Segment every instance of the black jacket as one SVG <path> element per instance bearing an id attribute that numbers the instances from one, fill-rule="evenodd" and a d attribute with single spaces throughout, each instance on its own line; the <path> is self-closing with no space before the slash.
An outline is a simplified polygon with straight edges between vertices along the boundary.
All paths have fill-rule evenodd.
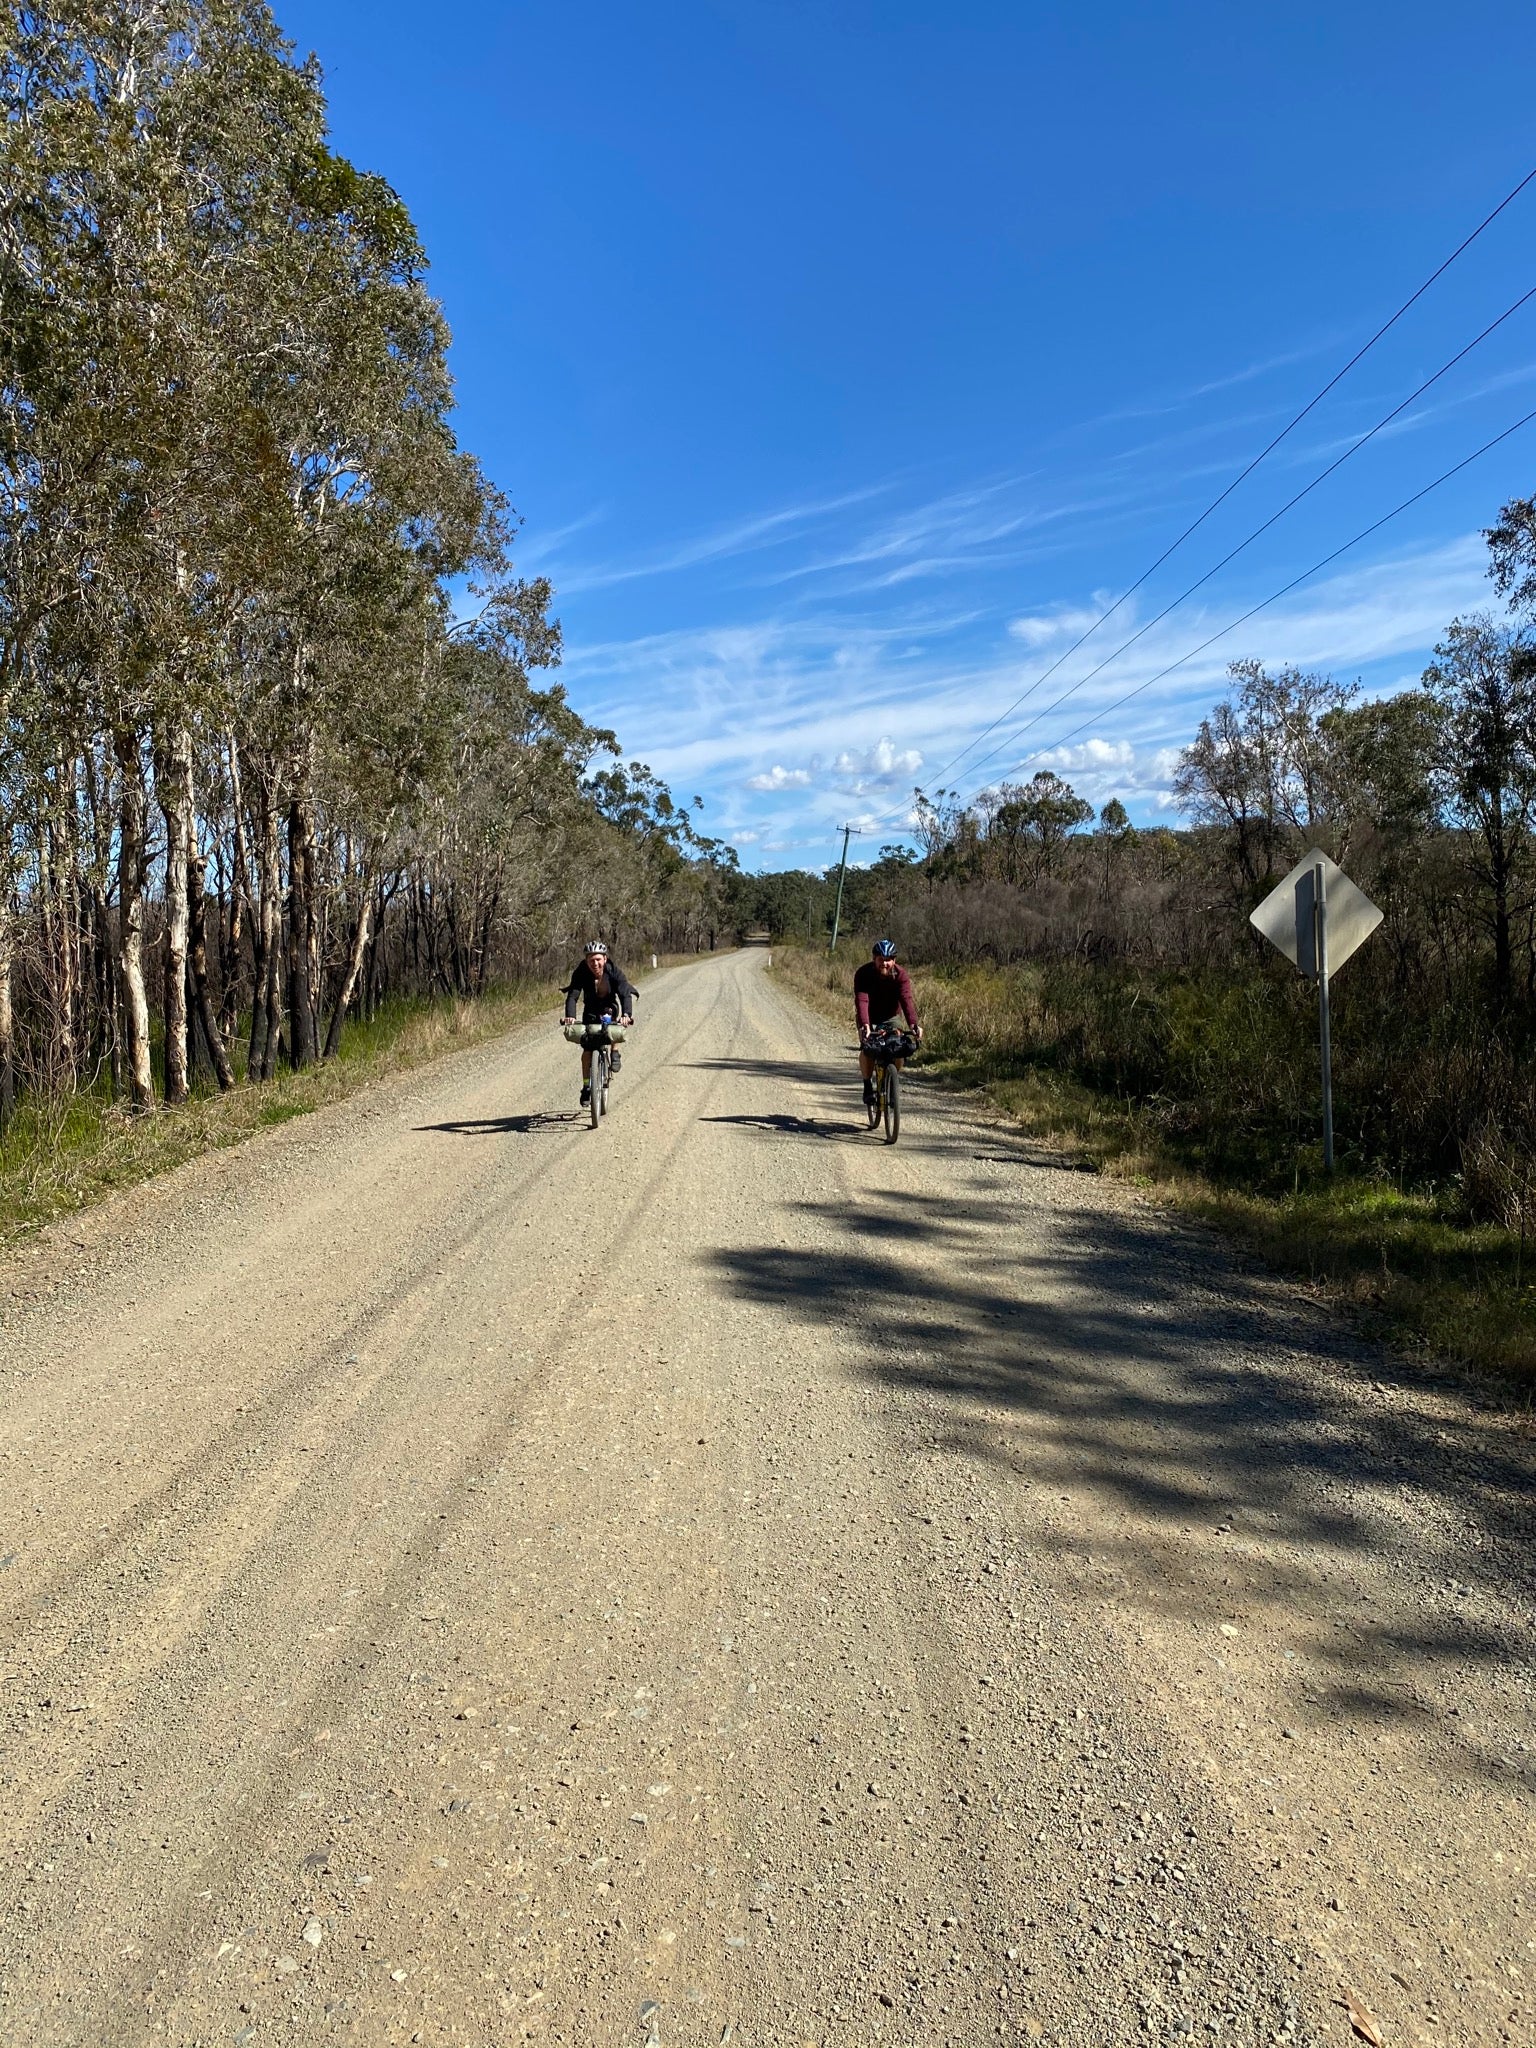
<path id="1" fill-rule="evenodd" d="M 598 995 L 597 978 L 585 956 L 575 969 L 565 991 L 565 1016 L 574 1020 L 580 1003 L 583 1022 L 599 1021 L 605 1008 L 613 1008 L 623 1015 L 634 1016 L 637 993 L 611 955 L 605 963 L 606 994 Z"/>

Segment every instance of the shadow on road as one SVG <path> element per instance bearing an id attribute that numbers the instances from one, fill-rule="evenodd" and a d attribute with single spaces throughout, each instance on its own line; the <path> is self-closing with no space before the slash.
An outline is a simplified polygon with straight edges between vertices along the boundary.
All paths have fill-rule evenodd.
<path id="1" fill-rule="evenodd" d="M 1091 1588 L 1210 1631 L 1225 1614 L 1266 1612 L 1304 1653 L 1296 1668 L 1303 1695 L 1353 1717 L 1404 1722 L 1439 1713 L 1422 1691 L 1427 1676 L 1451 1683 L 1474 1667 L 1521 1669 L 1532 1655 L 1530 1633 L 1479 1597 L 1536 1593 L 1536 1455 L 1508 1417 L 1478 1409 L 1304 1304 L 1290 1311 L 1272 1283 L 1242 1274 L 1220 1248 L 1186 1236 L 1163 1219 L 1079 1205 L 1059 1180 L 1045 1214 L 976 1187 L 974 1167 L 951 1194 L 865 1189 L 857 1205 L 799 1204 L 815 1243 L 719 1249 L 711 1260 L 743 1294 L 793 1319 L 864 1333 L 863 1371 L 875 1382 L 942 1402 L 938 1444 L 1074 1498 L 1090 1490 L 1105 1518 L 1091 1533 L 1045 1524 L 1035 1540 L 1058 1548 L 1073 1572 L 1091 1544 Z M 1446 1720 L 1456 1768 L 1530 1776 L 1533 1762 Z"/>
<path id="2" fill-rule="evenodd" d="M 824 1141 L 845 1142 L 867 1134 L 866 1124 L 823 1122 L 786 1113 L 706 1116 L 698 1120 L 704 1123 L 731 1125 L 759 1131 L 771 1135 L 812 1138 Z"/>
<path id="3" fill-rule="evenodd" d="M 699 1122 L 736 1125 L 770 1138 L 788 1138 L 862 1145 L 884 1145 L 883 1133 L 871 1130 L 862 1101 L 860 1078 L 853 1057 L 838 1065 L 761 1059 L 725 1058 L 687 1063 L 699 1071 L 730 1072 L 775 1082 L 809 1105 L 807 1112 L 761 1111 L 701 1117 Z M 957 1149 L 954 1131 L 924 1119 L 925 1084 L 921 1076 L 908 1073 L 905 1079 L 905 1106 L 901 1145 L 906 1152 Z M 958 1148 L 962 1155 L 974 1152 L 975 1133 L 971 1130 Z M 1023 1163 L 1026 1155 L 1009 1153 L 1007 1163 Z"/>
<path id="4" fill-rule="evenodd" d="M 532 1135 L 560 1130 L 578 1121 L 587 1122 L 586 1112 L 573 1111 L 563 1112 L 541 1111 L 495 1118 L 454 1120 L 414 1127 L 419 1132 L 433 1132 L 467 1136 Z"/>
<path id="5" fill-rule="evenodd" d="M 799 1085 L 822 1085 L 857 1089 L 859 1085 L 855 1047 L 847 1062 L 835 1065 L 790 1061 L 738 1058 L 724 1058 L 678 1063 L 696 1071 L 729 1072 L 775 1079 Z"/>

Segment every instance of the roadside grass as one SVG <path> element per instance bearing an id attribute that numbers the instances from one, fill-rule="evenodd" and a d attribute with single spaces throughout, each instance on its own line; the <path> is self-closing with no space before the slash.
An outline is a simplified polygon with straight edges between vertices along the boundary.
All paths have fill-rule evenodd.
<path id="1" fill-rule="evenodd" d="M 1515 1231 L 1469 1220 L 1456 1187 L 1403 1188 L 1382 1177 L 1344 1172 L 1324 1176 L 1318 1146 L 1303 1147 L 1292 1161 L 1290 1189 L 1276 1186 L 1272 1160 L 1256 1160 L 1251 1177 L 1191 1153 L 1154 1106 L 1110 1095 L 1051 1063 L 1049 1048 L 1028 1045 L 1004 978 L 981 967 L 950 975 L 917 968 L 913 976 L 926 1033 L 919 1064 L 945 1086 L 978 1090 L 1030 1135 L 1098 1171 L 1155 1191 L 1161 1200 L 1233 1237 L 1275 1269 L 1301 1276 L 1314 1292 L 1357 1313 L 1371 1333 L 1400 1346 L 1505 1383 L 1528 1407 L 1536 1395 L 1536 1244 Z M 831 960 L 823 951 L 775 944 L 772 971 L 813 1008 L 852 1027 L 851 976 L 861 954 L 855 947 Z"/>

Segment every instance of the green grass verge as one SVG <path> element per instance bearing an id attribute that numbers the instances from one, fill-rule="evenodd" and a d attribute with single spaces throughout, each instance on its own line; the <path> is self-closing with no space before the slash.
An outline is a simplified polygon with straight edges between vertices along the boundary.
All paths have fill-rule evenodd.
<path id="1" fill-rule="evenodd" d="M 1315 1152 L 1298 1156 L 1291 1192 L 1260 1189 L 1210 1169 L 1171 1144 L 1147 1109 L 1095 1090 L 1061 1069 L 1031 1059 L 1019 1047 L 1001 991 L 990 1001 L 987 970 L 973 969 L 951 979 L 918 968 L 913 977 L 927 1033 L 920 1065 L 946 1085 L 978 1090 L 1035 1139 L 1071 1154 L 1096 1170 L 1155 1190 L 1160 1199 L 1232 1236 L 1277 1269 L 1300 1275 L 1315 1291 L 1359 1314 L 1371 1332 L 1401 1347 L 1503 1382 L 1528 1406 L 1536 1392 L 1536 1239 L 1525 1244 L 1514 1231 L 1468 1221 L 1455 1188 L 1404 1189 L 1375 1178 L 1322 1174 Z M 823 951 L 775 944 L 772 972 L 813 1008 L 840 1022 L 852 1024 L 851 977 L 863 951 L 855 946 L 831 962 Z"/>

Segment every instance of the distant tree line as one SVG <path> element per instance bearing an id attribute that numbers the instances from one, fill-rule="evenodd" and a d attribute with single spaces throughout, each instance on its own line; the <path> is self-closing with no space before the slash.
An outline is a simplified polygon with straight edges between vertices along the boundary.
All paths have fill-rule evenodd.
<path id="1" fill-rule="evenodd" d="M 115 0 L 109 5 L 0 3 L 0 191 L 0 1118 L 19 1087 L 110 1087 L 136 1109 L 185 1099 L 200 1069 L 222 1087 L 333 1053 L 348 1011 L 403 991 L 467 996 L 542 963 L 584 931 L 689 946 L 720 921 L 733 857 L 546 681 L 561 655 L 549 584 L 512 572 L 513 514 L 452 434 L 447 327 L 424 282 L 425 257 L 405 208 L 386 183 L 331 150 L 318 71 L 296 59 L 261 0 Z"/>
<path id="2" fill-rule="evenodd" d="M 1474 1213 L 1525 1224 L 1536 1164 L 1536 498 L 1509 503 L 1488 533 L 1491 578 L 1503 606 L 1452 622 L 1417 688 L 1378 700 L 1325 676 L 1240 660 L 1230 670 L 1230 689 L 1182 752 L 1172 786 L 1186 825 L 1136 829 L 1118 799 L 1097 813 L 1049 769 L 963 802 L 947 791 L 916 792 L 917 848 L 893 846 L 847 878 L 845 927 L 892 932 L 913 958 L 957 971 L 977 962 L 1029 967 L 1034 1053 L 1148 1106 L 1204 1158 L 1291 1170 L 1298 1146 L 1316 1130 L 1315 1027 L 1310 990 L 1247 924 L 1248 913 L 1311 844 L 1332 854 L 1385 910 L 1383 929 L 1349 964 L 1335 988 L 1339 1115 L 1355 1164 L 1406 1179 L 1456 1180 Z M 831 883 L 826 876 L 753 877 L 755 916 L 782 933 L 827 928 Z"/>

